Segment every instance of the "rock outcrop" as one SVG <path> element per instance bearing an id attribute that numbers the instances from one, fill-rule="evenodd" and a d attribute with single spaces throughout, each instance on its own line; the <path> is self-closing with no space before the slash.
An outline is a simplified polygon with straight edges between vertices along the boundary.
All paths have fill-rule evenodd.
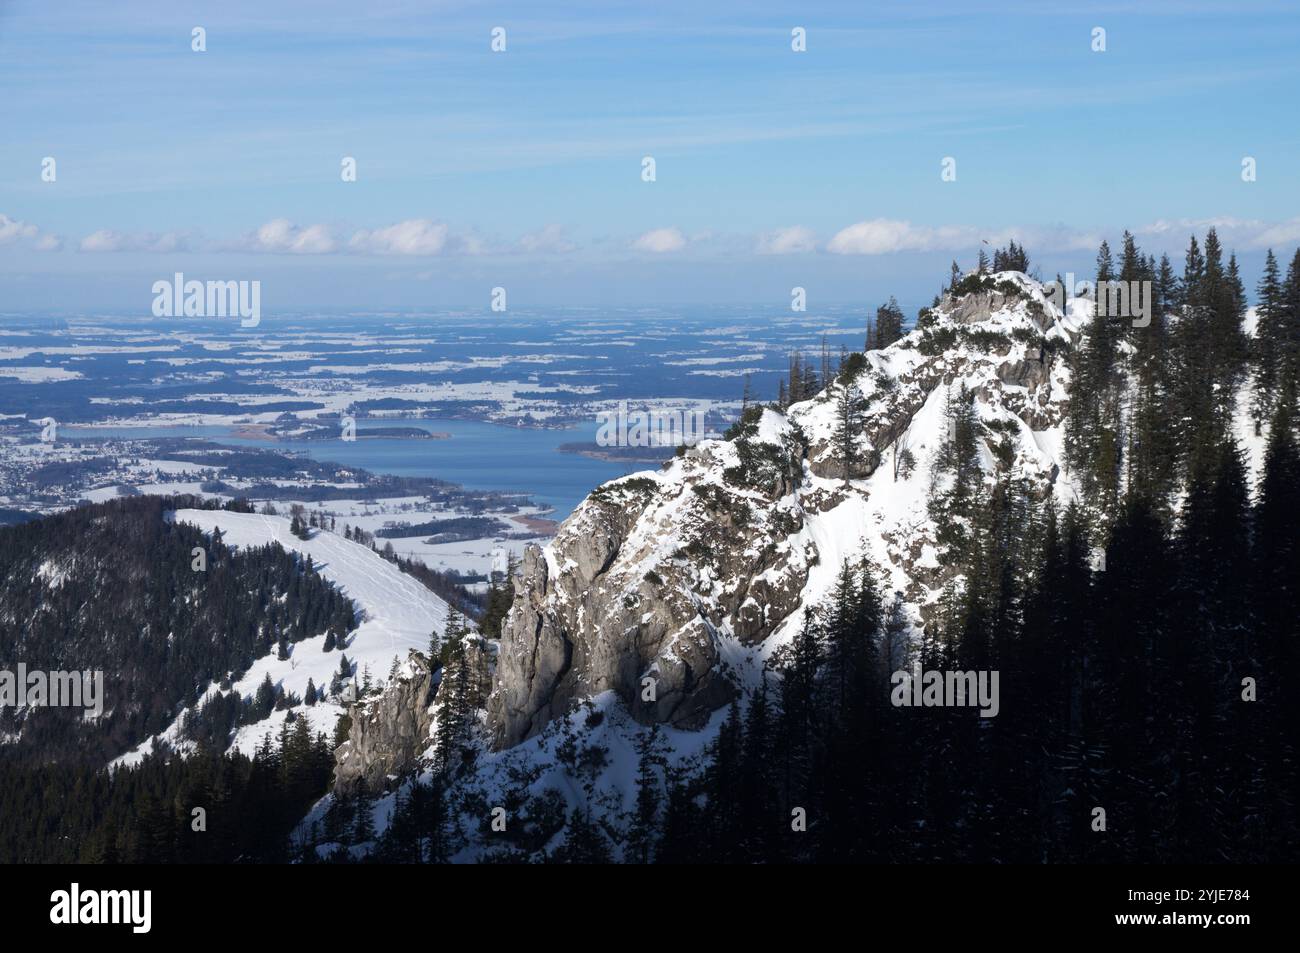
<path id="1" fill-rule="evenodd" d="M 442 686 L 456 684 L 457 663 L 453 660 L 441 669 L 414 649 L 377 697 L 353 705 L 349 713 L 351 721 L 348 738 L 335 752 L 334 793 L 353 794 L 362 787 L 371 792 L 387 790 L 393 782 L 425 763 L 434 742 L 434 733 L 444 705 Z M 493 679 L 493 645 L 473 632 L 465 637 L 466 705 L 471 711 L 480 711 L 486 706 Z"/>
<path id="2" fill-rule="evenodd" d="M 424 654 L 412 650 L 380 695 L 352 706 L 350 713 L 351 723 L 348 738 L 335 752 L 336 761 L 334 791 L 340 794 L 350 794 L 362 787 L 371 792 L 385 791 L 391 779 L 399 777 L 412 766 L 429 745 L 433 718 L 432 702 L 436 692 L 436 678 Z"/>
<path id="3" fill-rule="evenodd" d="M 991 465 L 1011 467 L 1048 493 L 1061 470 L 1056 455 L 1068 375 L 1061 358 L 1077 333 L 1032 280 L 1016 272 L 967 279 L 962 292 L 923 314 L 917 328 L 886 349 L 856 356 L 820 394 L 782 411 L 754 406 L 723 440 L 704 441 L 655 470 L 606 483 L 577 508 L 545 549 L 530 546 L 515 584 L 515 599 L 503 627 L 496 681 L 488 704 L 489 728 L 496 746 L 509 747 L 538 732 L 578 700 L 612 690 L 637 720 L 697 727 L 736 693 L 762 664 L 769 648 L 795 627 L 805 608 L 825 597 L 840 561 L 869 555 L 885 572 L 888 581 L 918 607 L 941 576 L 924 502 L 928 465 L 944 440 L 943 405 L 951 388 L 965 387 L 985 424 Z M 839 421 L 844 390 L 857 401 L 852 452 L 846 459 Z"/>

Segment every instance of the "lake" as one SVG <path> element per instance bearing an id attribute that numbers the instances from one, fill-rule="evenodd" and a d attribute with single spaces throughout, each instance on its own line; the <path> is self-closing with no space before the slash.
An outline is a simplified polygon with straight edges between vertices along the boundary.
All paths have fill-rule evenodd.
<path id="1" fill-rule="evenodd" d="M 232 428 L 222 426 L 61 428 L 60 434 L 68 438 L 114 437 L 118 438 L 185 437 L 200 438 L 227 445 L 270 448 L 303 453 L 314 459 L 367 469 L 378 474 L 431 477 L 456 483 L 470 489 L 526 493 L 538 504 L 552 506 L 555 519 L 564 519 L 593 488 L 608 480 L 651 467 L 648 463 L 627 464 L 598 460 L 558 450 L 560 444 L 595 440 L 596 424 L 583 428 L 537 430 L 472 421 L 383 418 L 357 421 L 359 440 L 283 440 L 233 436 Z M 363 438 L 366 429 L 397 426 L 418 427 L 431 432 L 451 434 L 448 439 Z"/>

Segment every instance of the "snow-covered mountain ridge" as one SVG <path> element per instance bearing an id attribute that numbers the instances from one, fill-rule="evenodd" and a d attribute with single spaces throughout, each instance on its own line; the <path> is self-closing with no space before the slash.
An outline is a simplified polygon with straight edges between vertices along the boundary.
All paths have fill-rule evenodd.
<path id="1" fill-rule="evenodd" d="M 837 378 L 813 398 L 779 409 L 753 410 L 725 439 L 701 442 L 656 471 L 640 473 L 601 486 L 567 519 L 550 545 L 529 550 L 504 629 L 488 721 L 497 747 L 509 747 L 537 733 L 578 700 L 613 691 L 638 721 L 699 728 L 721 706 L 760 678 L 764 661 L 797 630 L 806 611 L 829 595 L 842 562 L 867 556 L 881 569 L 889 589 L 902 593 L 918 628 L 944 577 L 943 556 L 926 506 L 932 463 L 945 438 L 945 405 L 953 391 L 967 390 L 985 430 L 980 464 L 991 473 L 997 466 L 1012 467 L 1042 497 L 1054 492 L 1064 503 L 1077 494 L 1064 473 L 1062 429 L 1070 388 L 1065 356 L 1079 336 L 1090 304 L 1072 300 L 1068 316 L 1053 305 L 1038 282 L 1016 271 L 967 278 L 961 290 L 921 316 L 918 327 L 885 349 L 849 357 Z M 835 438 L 846 387 L 857 402 L 850 447 Z"/>

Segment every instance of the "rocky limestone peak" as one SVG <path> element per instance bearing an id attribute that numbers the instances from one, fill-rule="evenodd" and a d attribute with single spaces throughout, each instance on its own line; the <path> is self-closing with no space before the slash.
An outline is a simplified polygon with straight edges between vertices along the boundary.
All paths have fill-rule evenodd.
<path id="1" fill-rule="evenodd" d="M 1075 319 L 1057 311 L 1037 282 L 1018 272 L 969 276 L 934 308 L 923 311 L 915 329 L 887 348 L 851 357 L 818 395 L 785 409 L 753 407 L 721 440 L 704 441 L 661 467 L 603 484 L 576 509 L 545 548 L 529 547 L 505 624 L 487 721 L 496 747 L 508 747 L 536 734 L 582 699 L 612 690 L 639 721 L 694 728 L 760 677 L 765 658 L 799 625 L 805 610 L 827 596 L 841 561 L 868 556 L 884 570 L 887 584 L 906 597 L 918 626 L 944 572 L 925 504 L 931 461 L 944 440 L 944 404 L 953 389 L 965 387 L 987 432 L 985 467 L 1013 467 L 1042 494 L 1071 492 L 1057 485 L 1069 375 L 1063 358 L 1080 331 Z M 835 433 L 844 389 L 855 402 L 854 454 L 847 461 Z"/>

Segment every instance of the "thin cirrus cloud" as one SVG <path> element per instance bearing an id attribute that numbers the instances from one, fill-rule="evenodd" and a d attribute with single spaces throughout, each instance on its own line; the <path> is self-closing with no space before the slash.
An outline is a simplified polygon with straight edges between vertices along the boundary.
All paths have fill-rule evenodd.
<path id="1" fill-rule="evenodd" d="M 688 241 L 677 227 L 664 227 L 650 230 L 642 234 L 632 242 L 632 248 L 636 250 L 656 254 L 672 253 L 683 249 Z"/>
<path id="2" fill-rule="evenodd" d="M 58 251 L 62 246 L 61 239 L 56 235 L 44 231 L 33 224 L 13 219 L 4 213 L 0 213 L 0 245 L 19 244 L 40 251 Z"/>

